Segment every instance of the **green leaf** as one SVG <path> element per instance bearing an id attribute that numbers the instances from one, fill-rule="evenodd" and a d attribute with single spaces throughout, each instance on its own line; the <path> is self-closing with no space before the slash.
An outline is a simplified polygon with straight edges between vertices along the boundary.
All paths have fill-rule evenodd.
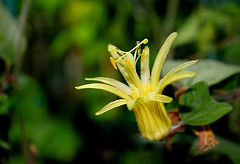
<path id="1" fill-rule="evenodd" d="M 176 39 L 174 43 L 174 46 L 181 46 L 185 44 L 192 43 L 195 39 L 196 41 L 197 36 L 201 26 L 201 21 L 196 13 L 194 13 L 190 16 L 188 17 L 181 27 L 177 30 L 178 32 L 178 37 Z"/>
<path id="2" fill-rule="evenodd" d="M 0 148 L 6 149 L 7 150 L 11 150 L 11 145 L 7 142 L 3 140 L 0 139 Z"/>
<path id="3" fill-rule="evenodd" d="M 82 145 L 82 139 L 80 135 L 78 135 L 71 125 L 69 125 L 61 120 L 54 120 L 50 118 L 47 118 L 46 121 L 39 122 L 31 126 L 31 131 L 27 134 L 29 134 L 29 138 L 35 143 L 38 148 L 38 152 L 42 154 L 42 155 L 52 159 L 61 161 L 62 162 L 68 163 L 75 157 L 77 152 Z"/>
<path id="4" fill-rule="evenodd" d="M 0 41 L 4 40 L 3 39 L 3 34 L 0 33 Z"/>
<path id="5" fill-rule="evenodd" d="M 18 54 L 22 54 L 25 51 L 26 47 L 26 38 L 22 33 L 19 22 L 10 15 L 8 11 L 4 8 L 4 6 L 0 4 L 0 32 L 2 36 L 1 37 L 2 39 L 0 43 L 0 52 L 1 50 L 0 57 L 2 58 L 9 63 L 18 62 L 21 55 Z"/>
<path id="6" fill-rule="evenodd" d="M 180 99 L 180 103 L 179 110 L 181 119 L 187 124 L 194 125 L 203 125 L 210 124 L 219 119 L 226 114 L 231 111 L 232 107 L 229 104 L 217 102 L 210 96 L 207 84 L 203 82 L 199 82 L 190 88 L 185 92 L 182 95 Z"/>
<path id="7" fill-rule="evenodd" d="M 2 114 L 6 114 L 8 111 L 9 105 L 8 96 L 5 94 L 1 94 L 0 97 L 0 116 Z"/>
<path id="8" fill-rule="evenodd" d="M 200 60 L 195 64 L 182 70 L 187 71 L 192 71 L 197 73 L 196 77 L 185 79 L 178 82 L 183 86 L 189 86 L 189 87 L 201 81 L 203 81 L 210 86 L 214 85 L 226 79 L 235 74 L 240 73 L 240 67 L 235 65 L 226 64 L 218 61 L 208 60 Z M 162 71 L 164 75 L 172 69 L 177 66 L 185 62 L 187 62 L 183 60 L 170 60 L 166 61 L 163 67 L 163 71 Z"/>

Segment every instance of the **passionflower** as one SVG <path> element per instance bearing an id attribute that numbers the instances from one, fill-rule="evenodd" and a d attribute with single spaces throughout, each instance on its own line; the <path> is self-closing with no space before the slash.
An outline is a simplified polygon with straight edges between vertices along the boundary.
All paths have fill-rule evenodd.
<path id="1" fill-rule="evenodd" d="M 174 32 L 168 37 L 159 51 L 156 58 L 150 76 L 149 61 L 149 47 L 147 46 L 141 51 L 140 45 L 148 43 L 148 39 L 144 39 L 142 42 L 138 42 L 134 48 L 127 52 L 121 50 L 110 44 L 108 46 L 108 50 L 111 55 L 110 60 L 114 68 L 119 70 L 128 84 L 125 84 L 117 80 L 110 78 L 102 77 L 90 78 L 86 78 L 86 80 L 101 82 L 99 83 L 93 83 L 74 87 L 77 89 L 88 89 L 88 88 L 105 90 L 114 94 L 121 98 L 109 103 L 96 113 L 96 115 L 102 114 L 112 109 L 123 105 L 127 105 L 128 110 L 134 112 L 141 133 L 143 137 L 149 140 L 160 140 L 164 137 L 167 136 L 171 128 L 171 122 L 164 107 L 164 103 L 170 103 L 173 98 L 162 94 L 162 92 L 166 86 L 176 81 L 183 79 L 192 77 L 196 75 L 196 73 L 189 71 L 179 71 L 197 62 L 197 60 L 189 61 L 178 66 L 170 71 L 161 79 L 160 78 L 161 69 L 172 44 L 178 33 Z M 140 78 L 136 70 L 136 64 L 140 59 Z"/>

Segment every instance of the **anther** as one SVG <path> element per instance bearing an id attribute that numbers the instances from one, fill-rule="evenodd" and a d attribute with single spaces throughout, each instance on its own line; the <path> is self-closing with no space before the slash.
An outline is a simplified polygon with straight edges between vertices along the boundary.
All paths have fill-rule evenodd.
<path id="1" fill-rule="evenodd" d="M 117 70 L 117 67 L 115 62 L 113 58 L 114 57 L 110 57 L 110 59 L 111 63 L 116 70 Z"/>
<path id="2" fill-rule="evenodd" d="M 129 60 L 126 58 L 124 60 L 127 65 L 132 69 L 133 69 L 133 67 Z"/>
<path id="3" fill-rule="evenodd" d="M 141 61 L 143 61 L 145 56 L 145 50 L 143 49 L 141 57 Z"/>

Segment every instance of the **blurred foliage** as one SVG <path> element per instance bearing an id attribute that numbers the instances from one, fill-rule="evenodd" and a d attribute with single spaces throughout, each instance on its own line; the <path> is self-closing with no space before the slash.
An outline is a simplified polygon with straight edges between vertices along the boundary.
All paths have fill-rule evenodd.
<path id="1" fill-rule="evenodd" d="M 240 3 L 236 0 L 170 0 L 166 1 L 148 0 L 121 0 L 117 1 L 111 0 L 39 0 L 35 1 L 23 0 L 1 0 L 0 5 L 0 163 L 26 163 L 30 158 L 33 163 L 79 163 L 83 161 L 109 163 L 203 163 L 217 163 L 221 161 L 228 163 L 239 163 L 240 125 L 239 80 L 240 54 Z M 220 144 L 202 155 L 197 149 L 198 139 L 192 131 L 192 127 L 187 126 L 184 133 L 177 133 L 174 137 L 162 142 L 149 142 L 141 138 L 136 126 L 134 115 L 124 108 L 117 109 L 98 117 L 93 114 L 115 97 L 110 94 L 99 91 L 88 91 L 76 92 L 73 87 L 83 83 L 84 77 L 106 76 L 121 79 L 120 75 L 112 68 L 107 51 L 107 44 L 111 43 L 118 46 L 124 50 L 129 50 L 137 41 L 148 37 L 151 54 L 156 54 L 165 38 L 173 31 L 177 31 L 179 35 L 176 40 L 168 58 L 172 60 L 165 64 L 172 67 L 180 61 L 174 59 L 210 59 L 215 60 L 207 64 L 199 62 L 194 71 L 200 74 L 190 86 L 197 85 L 197 82 L 204 81 L 209 85 L 209 94 L 217 100 L 226 101 L 233 107 L 231 112 L 210 125 L 215 135 Z M 172 85 L 164 91 L 173 96 L 176 90 Z M 216 90 L 221 90 L 223 94 L 216 94 Z M 25 2 L 30 2 L 28 8 Z M 181 81 L 182 85 L 187 81 Z M 152 55 L 151 60 L 156 57 Z M 168 107 L 173 109 L 173 105 Z"/>
<path id="2" fill-rule="evenodd" d="M 20 27 L 19 29 L 20 24 L 19 23 L 16 19 L 12 18 L 11 16 L 5 8 L 0 4 L 0 13 L 1 17 L 0 24 L 1 24 L 0 29 L 0 33 L 2 34 L 1 39 L 2 40 L 0 43 L 1 51 L 0 58 L 4 60 L 6 64 L 10 65 L 19 61 L 20 54 L 25 50 L 26 46 L 26 38 L 22 36 L 22 32 Z"/>
<path id="3" fill-rule="evenodd" d="M 240 67 L 236 65 L 226 64 L 218 61 L 210 60 L 200 60 L 199 62 L 192 66 L 183 70 L 192 71 L 197 73 L 197 76 L 194 78 L 185 79 L 179 82 L 182 86 L 191 86 L 199 82 L 203 81 L 209 86 L 215 85 L 216 84 L 230 77 L 239 73 L 240 73 Z M 168 60 L 168 61 L 164 63 L 163 72 L 164 75 L 172 69 L 177 66 L 184 62 L 185 61 L 179 60 L 174 60 L 176 61 L 170 60 Z"/>
<path id="4" fill-rule="evenodd" d="M 13 127 L 9 132 L 10 136 L 10 140 L 17 146 L 21 140 L 21 128 L 24 128 L 19 126 L 19 122 L 21 118 L 24 120 L 24 123 L 29 142 L 34 144 L 40 150 L 38 150 L 40 154 L 46 157 L 63 161 L 68 161 L 73 158 L 75 154 L 81 143 L 81 137 L 75 133 L 69 123 L 63 121 L 55 117 L 49 116 L 47 104 L 46 97 L 37 83 L 32 79 L 28 77 L 22 76 L 18 78 L 18 86 L 15 90 L 11 95 L 11 108 L 14 109 L 12 116 L 13 121 L 11 126 Z M 27 91 L 31 88 L 31 92 Z"/>

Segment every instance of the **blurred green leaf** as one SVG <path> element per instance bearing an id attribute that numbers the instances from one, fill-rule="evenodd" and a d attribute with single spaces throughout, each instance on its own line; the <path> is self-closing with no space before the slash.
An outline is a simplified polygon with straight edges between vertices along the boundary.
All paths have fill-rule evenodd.
<path id="1" fill-rule="evenodd" d="M 0 33 L 0 41 L 4 40 L 3 39 L 3 34 Z"/>
<path id="2" fill-rule="evenodd" d="M 215 32 L 216 32 L 214 24 L 211 22 L 207 22 L 209 23 L 205 23 L 203 27 L 202 25 L 200 32 L 199 30 L 197 36 L 197 41 L 198 51 L 205 53 L 209 52 L 213 49 L 214 43 L 215 42 L 213 42 L 216 35 Z"/>
<path id="3" fill-rule="evenodd" d="M 240 53 L 239 55 L 240 50 L 239 41 L 238 42 L 230 44 L 227 45 L 223 50 L 223 55 L 222 53 L 221 57 L 224 61 L 240 65 Z"/>
<path id="4" fill-rule="evenodd" d="M 6 62 L 10 63 L 18 61 L 18 54 L 21 54 L 26 48 L 26 38 L 22 36 L 22 32 L 20 30 L 18 21 L 12 17 L 4 7 L 3 7 L 0 2 L 0 32 L 3 36 L 1 37 L 3 38 L 1 42 L 0 43 L 0 52 L 1 50 L 0 57 L 2 57 Z"/>
<path id="5" fill-rule="evenodd" d="M 64 9 L 62 13 L 62 21 L 67 24 L 82 23 L 83 23 L 91 18 L 93 19 L 94 18 L 98 16 L 96 13 L 98 13 L 99 10 L 98 10 L 100 6 L 99 5 L 101 4 L 98 4 L 93 1 L 72 1 L 68 3 L 67 4 Z M 90 20 L 94 22 L 96 20 Z M 95 13 L 96 14 L 91 14 L 91 13 Z"/>
<path id="6" fill-rule="evenodd" d="M 217 102 L 210 96 L 207 84 L 203 82 L 199 82 L 190 88 L 185 92 L 181 95 L 180 102 L 179 111 L 181 119 L 187 124 L 194 125 L 203 125 L 210 124 L 219 119 L 226 114 L 231 111 L 232 107 L 229 104 Z"/>
<path id="7" fill-rule="evenodd" d="M 6 114 L 8 111 L 9 105 L 8 96 L 5 94 L 1 94 L 0 97 L 0 116 L 2 114 Z"/>
<path id="8" fill-rule="evenodd" d="M 209 48 L 209 44 L 214 44 L 214 38 L 217 36 L 216 31 L 220 28 L 224 27 L 229 26 L 230 20 L 231 19 L 218 10 L 213 10 L 213 9 L 208 7 L 208 6 L 201 5 L 195 9 L 183 22 L 182 24 L 177 31 L 179 35 L 178 36 L 175 41 L 174 45 L 177 46 L 181 46 L 186 44 L 190 44 L 196 41 L 197 41 L 197 45 L 200 49 L 207 49 L 208 46 Z"/>
<path id="9" fill-rule="evenodd" d="M 18 86 L 13 92 L 11 96 L 10 102 L 11 104 L 11 108 L 14 115 L 24 114 L 27 120 L 28 119 L 38 121 L 39 119 L 43 119 L 47 114 L 47 109 L 46 98 L 43 91 L 42 90 L 38 83 L 33 79 L 27 76 L 19 76 L 18 81 Z"/>
<path id="10" fill-rule="evenodd" d="M 240 73 L 240 66 L 233 65 L 227 64 L 220 62 L 212 60 L 200 60 L 195 64 L 190 67 L 185 68 L 184 70 L 192 71 L 197 73 L 196 77 L 185 79 L 178 82 L 183 86 L 189 86 L 189 87 L 201 81 L 203 81 L 209 85 L 207 86 L 211 86 L 220 82 L 226 79 L 235 74 Z M 169 60 L 167 61 L 166 61 L 163 67 L 163 73 L 164 75 L 173 68 L 185 62 L 186 61 L 180 60 Z"/>
<path id="11" fill-rule="evenodd" d="M 233 108 L 232 112 L 229 113 L 229 117 L 228 122 L 229 128 L 231 131 L 232 132 L 239 135 L 240 129 L 239 130 L 240 118 L 240 101 L 235 101 L 231 102 L 231 104 Z"/>
<path id="12" fill-rule="evenodd" d="M 65 1 L 63 0 L 51 0 L 47 1 L 43 0 L 39 0 L 33 3 L 37 6 L 39 6 L 44 9 L 50 13 L 54 13 L 63 5 Z"/>
<path id="13" fill-rule="evenodd" d="M 136 151 L 128 151 L 122 156 L 121 161 L 120 163 L 125 164 L 134 164 L 132 163 L 141 164 L 147 164 L 145 163 L 157 164 L 162 163 L 162 159 L 160 154 L 156 151 L 157 152 L 151 151 L 140 150 Z"/>
<path id="14" fill-rule="evenodd" d="M 71 41 L 68 30 L 66 30 L 60 33 L 56 36 L 55 37 L 51 44 L 50 44 L 49 49 L 51 56 L 49 56 L 55 59 L 58 59 L 62 57 L 67 51 L 69 48 L 72 41 Z"/>
<path id="15" fill-rule="evenodd" d="M 232 76 L 229 78 L 217 84 L 212 87 L 211 86 L 211 91 L 213 91 L 213 95 L 219 94 L 214 91 L 218 90 L 227 91 L 231 92 L 235 90 L 239 86 L 240 74 L 235 74 L 237 75 Z"/>
<path id="16" fill-rule="evenodd" d="M 10 134 L 11 142 L 14 143 L 21 142 L 21 129 L 19 126 L 19 116 L 21 115 L 23 119 L 26 131 L 27 136 L 27 140 L 31 141 L 31 143 L 35 145 L 40 156 L 44 156 L 52 159 L 67 162 L 73 159 L 77 152 L 77 151 L 81 146 L 82 140 L 79 134 L 77 134 L 71 126 L 63 120 L 52 117 L 48 112 L 48 108 L 46 98 L 41 88 L 37 82 L 33 79 L 27 76 L 20 76 L 18 79 L 18 87 L 13 92 L 11 98 L 12 120 L 12 127 L 10 130 Z"/>
<path id="17" fill-rule="evenodd" d="M 75 133 L 72 127 L 60 120 L 55 120 L 51 118 L 46 118 L 46 121 L 42 120 L 42 122 L 39 122 L 31 126 L 31 130 L 29 134 L 33 143 L 35 144 L 37 148 L 40 155 L 43 156 L 59 161 L 66 162 L 71 161 L 75 156 L 82 143 L 82 140 L 79 135 Z"/>
<path id="18" fill-rule="evenodd" d="M 3 149 L 10 150 L 11 148 L 11 147 L 9 143 L 5 141 L 0 139 L 0 147 L 5 148 Z"/>
<path id="19" fill-rule="evenodd" d="M 179 46 L 193 42 L 197 37 L 200 27 L 201 21 L 196 13 L 194 13 L 190 15 L 183 24 L 178 31 L 178 36 L 174 42 L 175 47 L 176 46 Z"/>

